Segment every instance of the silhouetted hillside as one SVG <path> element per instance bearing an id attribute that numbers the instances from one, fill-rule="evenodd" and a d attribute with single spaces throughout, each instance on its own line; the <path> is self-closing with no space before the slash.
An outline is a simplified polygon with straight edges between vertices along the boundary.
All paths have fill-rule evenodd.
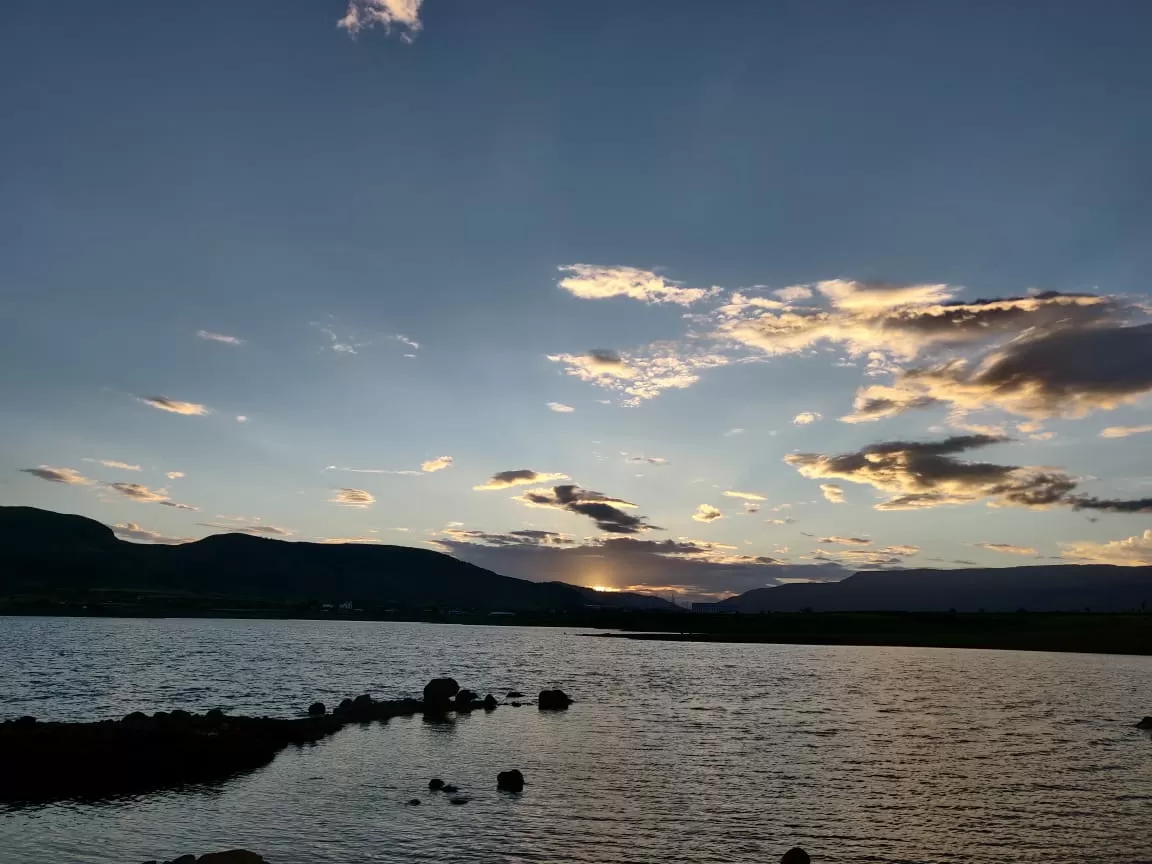
<path id="1" fill-rule="evenodd" d="M 314 601 L 419 608 L 516 611 L 583 608 L 593 602 L 620 608 L 675 608 L 665 601 L 641 595 L 618 594 L 604 595 L 562 583 L 537 583 L 503 576 L 435 551 L 397 546 L 289 542 L 240 534 L 214 535 L 192 543 L 168 546 L 135 544 L 118 539 L 108 527 L 90 519 L 27 507 L 0 507 L 0 594 L 31 594 L 108 589 L 156 593 L 179 593 L 290 602 Z"/>
<path id="2" fill-rule="evenodd" d="M 1121 567 L 1102 565 L 1061 565 L 949 570 L 924 569 L 857 573 L 839 582 L 794 584 L 752 590 L 724 601 L 724 605 L 742 612 L 782 611 L 869 611 L 892 610 L 921 611 L 1066 611 L 1090 609 L 1098 612 L 1139 610 L 1152 607 L 1152 567 Z"/>

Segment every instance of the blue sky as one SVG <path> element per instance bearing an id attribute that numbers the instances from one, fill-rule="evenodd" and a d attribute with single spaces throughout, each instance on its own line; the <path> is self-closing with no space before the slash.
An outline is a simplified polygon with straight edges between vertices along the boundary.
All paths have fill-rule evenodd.
<path id="1" fill-rule="evenodd" d="M 429 545 L 518 576 L 718 594 L 794 579 L 839 578 L 856 567 L 1099 561 L 1152 564 L 1152 429 L 1152 336 L 1148 324 L 1152 216 L 1147 3 L 1017 3 L 503 2 L 292 0 L 184 4 L 65 2 L 0 7 L 0 159 L 0 398 L 0 502 L 87 514 L 144 543 L 237 529 L 295 540 L 342 539 Z M 516 470 L 563 476 L 478 491 L 493 475 Z"/>

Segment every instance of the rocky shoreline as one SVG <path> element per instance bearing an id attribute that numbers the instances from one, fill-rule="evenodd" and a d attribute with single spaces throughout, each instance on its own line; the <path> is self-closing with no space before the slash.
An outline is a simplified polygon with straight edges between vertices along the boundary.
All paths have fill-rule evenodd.
<path id="1" fill-rule="evenodd" d="M 287 746 L 315 743 L 349 725 L 420 715 L 431 717 L 480 710 L 492 711 L 502 703 L 492 695 L 482 698 L 450 678 L 439 678 L 426 684 L 423 699 L 377 700 L 367 694 L 344 700 L 331 712 L 319 701 L 308 707 L 307 716 L 289 719 L 227 715 L 218 708 L 199 714 L 177 710 L 149 715 L 136 711 L 121 719 L 78 723 L 42 722 L 28 716 L 0 724 L 0 803 L 40 802 L 72 798 L 93 799 L 139 793 L 191 783 L 216 783 L 267 764 Z M 572 701 L 563 691 L 543 690 L 537 703 L 540 710 L 564 710 Z M 531 703 L 512 701 L 503 704 L 518 705 Z"/>

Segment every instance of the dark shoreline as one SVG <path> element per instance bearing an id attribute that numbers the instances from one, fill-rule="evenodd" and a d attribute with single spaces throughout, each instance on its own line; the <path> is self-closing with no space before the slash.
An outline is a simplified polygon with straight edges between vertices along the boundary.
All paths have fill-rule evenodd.
<path id="1" fill-rule="evenodd" d="M 1152 613 L 1036 612 L 784 612 L 749 614 L 706 614 L 590 609 L 584 612 L 531 612 L 497 615 L 481 612 L 396 611 L 385 613 L 373 610 L 321 613 L 284 605 L 260 604 L 218 607 L 204 601 L 176 604 L 103 604 L 99 606 L 59 603 L 14 604 L 0 601 L 0 616 L 213 619 L 331 621 L 377 621 L 490 626 L 562 627 L 609 631 L 599 635 L 640 640 L 783 644 L 959 648 L 1137 655 L 1152 656 Z"/>

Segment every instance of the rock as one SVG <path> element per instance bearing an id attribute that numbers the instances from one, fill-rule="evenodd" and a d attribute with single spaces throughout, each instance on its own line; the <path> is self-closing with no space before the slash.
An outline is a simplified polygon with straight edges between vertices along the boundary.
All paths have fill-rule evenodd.
<path id="1" fill-rule="evenodd" d="M 152 719 L 158 723 L 164 723 L 168 721 L 170 716 L 168 712 L 161 711 L 157 711 L 152 715 Z"/>
<path id="2" fill-rule="evenodd" d="M 786 852 L 781 859 L 780 864 L 811 864 L 811 859 L 806 851 L 798 847 L 794 847 Z"/>
<path id="3" fill-rule="evenodd" d="M 438 778 L 434 778 L 429 781 L 428 786 L 429 789 L 435 791 L 442 790 L 445 786 L 445 782 Z"/>
<path id="4" fill-rule="evenodd" d="M 35 717 L 26 715 L 18 718 L 13 721 L 13 725 L 19 728 L 28 728 L 34 726 L 37 722 Z"/>
<path id="5" fill-rule="evenodd" d="M 510 699 L 514 699 L 523 698 L 524 694 L 518 691 L 510 691 L 506 694 L 506 698 Z"/>
<path id="6" fill-rule="evenodd" d="M 463 689 L 457 693 L 454 702 L 455 711 L 470 711 L 475 707 L 475 703 L 479 701 L 478 694 L 471 690 Z"/>
<path id="7" fill-rule="evenodd" d="M 353 704 L 353 700 L 349 698 L 344 698 L 338 705 L 338 709 L 341 710 L 346 711 L 351 708 Z"/>
<path id="8" fill-rule="evenodd" d="M 541 691 L 538 698 L 538 706 L 540 710 L 563 710 L 567 709 L 573 700 L 563 691 L 559 689 Z"/>
<path id="9" fill-rule="evenodd" d="M 1152 716 L 1146 716 L 1136 724 L 1136 728 L 1141 729 L 1152 729 Z"/>
<path id="10" fill-rule="evenodd" d="M 174 723 L 187 724 L 193 720 L 193 715 L 188 711 L 180 709 L 176 709 L 169 713 L 169 721 Z"/>
<path id="11" fill-rule="evenodd" d="M 149 728 L 152 724 L 152 720 L 145 714 L 139 711 L 135 711 L 127 715 L 122 719 L 121 723 L 130 728 L 136 729 Z"/>
<path id="12" fill-rule="evenodd" d="M 421 800 L 417 798 L 413 798 L 407 801 L 407 806 L 418 806 L 421 804 Z"/>
<path id="13" fill-rule="evenodd" d="M 449 799 L 450 804 L 456 805 L 460 805 L 467 804 L 470 799 L 464 796 L 456 795 Z"/>
<path id="14" fill-rule="evenodd" d="M 307 712 L 310 716 L 322 716 L 326 714 L 327 710 L 325 704 L 318 701 L 313 703 L 308 707 Z"/>
<path id="15" fill-rule="evenodd" d="M 454 794 L 459 792 L 459 789 L 455 785 L 447 784 L 441 787 L 442 791 L 450 795 Z"/>
<path id="16" fill-rule="evenodd" d="M 202 855 L 197 861 L 197 864 L 266 864 L 265 859 L 251 851 L 240 849 Z"/>
<path id="17" fill-rule="evenodd" d="M 224 722 L 225 718 L 223 710 L 219 708 L 213 708 L 205 713 L 205 721 L 213 725 L 218 725 Z"/>
<path id="18" fill-rule="evenodd" d="M 437 712 L 447 711 L 453 698 L 459 693 L 460 687 L 454 678 L 437 678 L 431 680 L 425 685 L 423 693 L 426 710 Z"/>
<path id="19" fill-rule="evenodd" d="M 486 711 L 493 711 L 499 704 L 497 700 L 491 693 L 485 696 L 483 702 L 483 706 Z"/>
<path id="20" fill-rule="evenodd" d="M 196 856 L 190 854 L 186 854 L 179 857 L 166 864 L 196 864 Z"/>
<path id="21" fill-rule="evenodd" d="M 517 769 L 500 772 L 497 777 L 497 787 L 502 790 L 513 792 L 521 792 L 524 787 L 524 777 L 521 771 Z"/>

